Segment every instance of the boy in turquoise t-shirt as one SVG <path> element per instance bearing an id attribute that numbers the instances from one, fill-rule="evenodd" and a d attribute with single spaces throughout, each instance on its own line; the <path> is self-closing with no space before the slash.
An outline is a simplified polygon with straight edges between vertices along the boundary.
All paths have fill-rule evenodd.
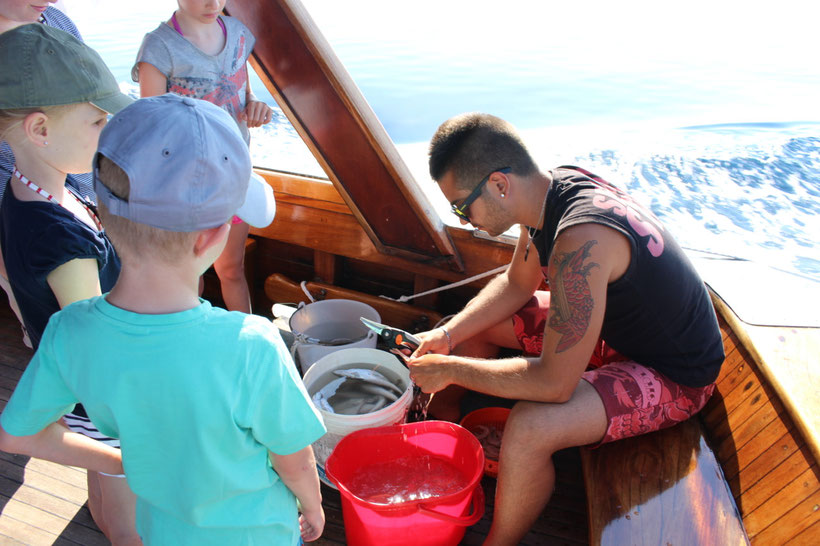
<path id="1" fill-rule="evenodd" d="M 294 544 L 319 538 L 325 525 L 319 483 L 311 446 L 326 430 L 307 394 L 277 329 L 265 318 L 214 308 L 198 297 L 198 278 L 222 251 L 234 213 L 255 227 L 270 224 L 275 207 L 270 186 L 252 175 L 248 149 L 230 115 L 207 102 L 171 94 L 139 100 L 116 115 L 101 133 L 94 175 L 102 220 L 122 259 L 122 272 L 111 293 L 70 305 L 52 317 L 35 354 L 0 419 L 0 448 L 114 474 L 123 470 L 137 498 L 137 529 L 145 544 Z M 100 431 L 121 441 L 121 463 L 118 451 L 68 431 L 57 421 L 79 401 Z"/>

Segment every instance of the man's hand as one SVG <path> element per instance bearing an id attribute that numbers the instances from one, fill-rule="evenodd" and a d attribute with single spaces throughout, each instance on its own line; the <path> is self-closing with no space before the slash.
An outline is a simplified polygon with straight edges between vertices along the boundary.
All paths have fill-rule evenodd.
<path id="1" fill-rule="evenodd" d="M 450 353 L 449 348 L 449 341 L 443 329 L 437 328 L 424 332 L 415 335 L 421 342 L 418 348 L 412 353 L 411 358 L 418 357 L 429 353 L 433 353 L 441 355 L 447 355 Z"/>
<path id="2" fill-rule="evenodd" d="M 411 380 L 426 393 L 434 393 L 439 391 L 453 383 L 452 369 L 453 367 L 453 357 L 434 353 L 431 353 L 409 359 L 407 363 L 410 373 Z"/>

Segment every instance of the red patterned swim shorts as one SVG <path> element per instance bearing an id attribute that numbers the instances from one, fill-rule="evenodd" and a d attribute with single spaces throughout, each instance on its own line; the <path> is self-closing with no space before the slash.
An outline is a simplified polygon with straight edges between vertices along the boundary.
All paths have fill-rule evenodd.
<path id="1" fill-rule="evenodd" d="M 603 402 L 608 420 L 607 430 L 603 438 L 597 445 L 666 428 L 683 421 L 695 414 L 706 404 L 714 389 L 714 383 L 703 387 L 690 387 L 676 383 L 653 369 L 631 361 L 608 346 L 601 340 L 596 346 L 587 370 L 582 377 L 595 388 Z M 536 356 L 541 354 L 543 337 L 549 306 L 549 293 L 538 291 L 527 304 L 512 317 L 516 337 L 527 355 Z"/>
<path id="2" fill-rule="evenodd" d="M 669 427 L 685 420 L 697 413 L 706 404 L 714 389 L 714 383 L 703 387 L 690 387 L 676 383 L 654 370 L 633 362 L 627 361 L 607 364 L 599 368 L 586 371 L 582 377 L 594 387 L 603 401 L 608 420 L 606 433 L 598 445 L 620 439 L 635 436 Z"/>

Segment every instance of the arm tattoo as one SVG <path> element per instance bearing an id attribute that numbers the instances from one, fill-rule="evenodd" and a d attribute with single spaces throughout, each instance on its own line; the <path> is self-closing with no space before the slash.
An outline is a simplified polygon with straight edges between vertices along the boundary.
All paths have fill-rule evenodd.
<path id="1" fill-rule="evenodd" d="M 554 278 L 550 284 L 551 294 L 551 308 L 548 326 L 562 336 L 556 349 L 558 353 L 562 352 L 572 347 L 582 339 L 587 329 L 594 304 L 587 278 L 592 268 L 600 266 L 593 261 L 583 266 L 583 262 L 590 256 L 590 248 L 598 242 L 590 239 L 577 250 L 572 252 L 554 254 L 552 260 L 555 270 Z"/>

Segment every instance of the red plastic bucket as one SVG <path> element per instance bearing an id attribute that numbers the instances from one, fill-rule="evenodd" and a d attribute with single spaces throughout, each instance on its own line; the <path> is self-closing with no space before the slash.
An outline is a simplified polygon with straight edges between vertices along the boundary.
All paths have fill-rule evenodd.
<path id="1" fill-rule="evenodd" d="M 349 434 L 340 441 L 326 462 L 327 476 L 336 484 L 341 494 L 344 524 L 347 542 L 352 545 L 457 545 L 464 535 L 467 527 L 476 523 L 484 514 L 484 494 L 480 484 L 484 468 L 484 452 L 476 438 L 465 429 L 453 423 L 441 421 L 421 422 L 360 430 Z M 375 503 L 356 496 L 348 487 L 359 470 L 408 457 L 433 457 L 443 460 L 460 471 L 466 485 L 456 492 L 446 495 L 394 504 Z"/>

